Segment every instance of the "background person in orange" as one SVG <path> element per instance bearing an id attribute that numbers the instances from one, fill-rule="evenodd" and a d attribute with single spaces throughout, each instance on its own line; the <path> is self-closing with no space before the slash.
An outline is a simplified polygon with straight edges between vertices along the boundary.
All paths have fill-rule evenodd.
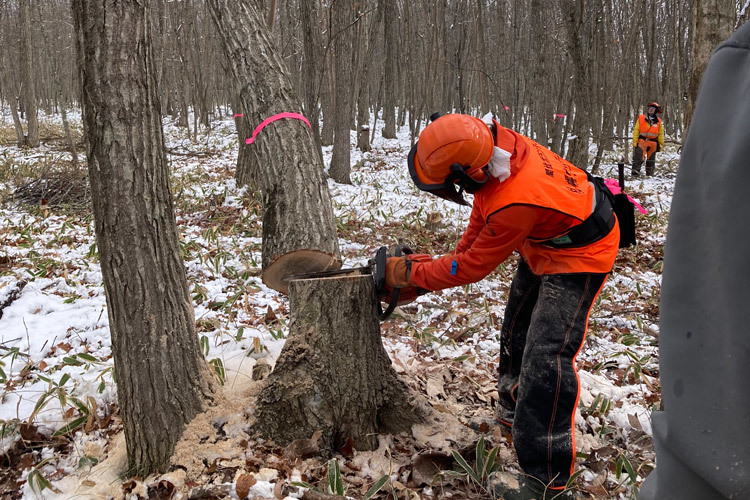
<path id="1" fill-rule="evenodd" d="M 544 485 L 549 487 L 546 498 L 561 494 L 575 464 L 575 435 L 573 427 L 580 386 L 574 361 L 584 341 L 590 310 L 612 267 L 618 250 L 619 232 L 607 186 L 546 148 L 492 120 L 491 125 L 469 115 L 453 114 L 439 117 L 426 127 L 407 158 L 411 177 L 419 189 L 464 205 L 463 191 L 475 194 L 469 223 L 454 253 L 432 260 L 407 256 L 388 259 L 386 282 L 393 287 L 419 287 L 432 291 L 477 282 L 489 274 L 515 250 L 522 256 L 513 280 L 502 326 L 498 385 L 499 404 L 496 410 L 497 421 L 511 427 L 520 467 L 539 481 L 523 478 L 516 487 L 497 481 L 490 485 L 498 496 L 508 499 L 545 498 Z"/>
<path id="2" fill-rule="evenodd" d="M 661 114 L 662 110 L 658 102 L 653 101 L 647 105 L 647 113 L 639 115 L 634 127 L 633 134 L 633 142 L 632 177 L 638 177 L 645 158 L 646 166 L 645 170 L 648 177 L 654 175 L 655 161 L 655 154 L 662 149 L 664 142 L 664 132 L 662 120 L 655 115 Z"/>

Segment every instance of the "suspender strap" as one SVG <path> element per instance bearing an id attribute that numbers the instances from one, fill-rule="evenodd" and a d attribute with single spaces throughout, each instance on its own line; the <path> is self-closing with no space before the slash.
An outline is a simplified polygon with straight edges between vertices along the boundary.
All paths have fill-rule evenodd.
<path id="1" fill-rule="evenodd" d="M 613 196 L 600 177 L 593 177 L 587 173 L 589 180 L 595 185 L 596 206 L 594 211 L 589 217 L 566 233 L 560 236 L 542 242 L 542 244 L 556 248 L 572 248 L 585 246 L 599 240 L 608 234 L 615 224 L 614 205 Z"/>

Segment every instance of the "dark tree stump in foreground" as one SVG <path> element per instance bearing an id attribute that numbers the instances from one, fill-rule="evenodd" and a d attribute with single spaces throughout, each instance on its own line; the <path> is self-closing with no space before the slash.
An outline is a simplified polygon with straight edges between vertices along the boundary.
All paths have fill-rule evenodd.
<path id="1" fill-rule="evenodd" d="M 258 398 L 255 431 L 283 446 L 297 439 L 308 438 L 317 430 L 322 430 L 323 446 L 336 451 L 351 437 L 357 450 L 368 450 L 377 447 L 376 433 L 400 433 L 423 419 L 422 411 L 415 406 L 415 396 L 398 377 L 382 344 L 373 279 L 370 275 L 321 279 L 295 280 L 290 283 L 290 334 L 276 364 Z"/>

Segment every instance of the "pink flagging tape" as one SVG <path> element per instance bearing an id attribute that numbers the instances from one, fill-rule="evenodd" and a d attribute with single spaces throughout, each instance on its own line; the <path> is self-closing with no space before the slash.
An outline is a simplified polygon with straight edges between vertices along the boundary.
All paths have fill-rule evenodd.
<path id="1" fill-rule="evenodd" d="M 609 189 L 614 195 L 619 194 L 622 190 L 619 185 L 618 181 L 614 179 L 605 179 L 605 183 Z M 631 202 L 637 207 L 641 214 L 646 214 L 647 212 L 640 204 L 626 193 L 626 195 Z"/>
<path id="2" fill-rule="evenodd" d="M 298 113 L 287 112 L 283 112 L 272 116 L 266 119 L 259 125 L 255 129 L 251 137 L 246 139 L 246 144 L 251 144 L 254 142 L 255 138 L 260 131 L 265 127 L 271 123 L 280 119 L 286 118 L 290 118 L 300 120 L 307 124 L 311 129 L 311 124 L 302 114 Z"/>
<path id="3" fill-rule="evenodd" d="M 561 114 L 557 113 L 555 114 L 554 115 L 553 120 L 559 117 L 560 118 L 566 118 L 566 116 L 565 114 Z"/>
<path id="4" fill-rule="evenodd" d="M 510 107 L 506 105 L 505 107 L 504 105 L 504 109 L 507 111 L 510 110 Z"/>
<path id="5" fill-rule="evenodd" d="M 233 118 L 241 117 L 245 116 L 241 113 L 236 113 L 238 114 L 235 114 Z"/>

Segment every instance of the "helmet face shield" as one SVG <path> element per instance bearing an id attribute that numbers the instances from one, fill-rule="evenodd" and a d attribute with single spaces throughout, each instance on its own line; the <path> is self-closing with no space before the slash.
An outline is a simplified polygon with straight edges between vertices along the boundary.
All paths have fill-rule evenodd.
<path id="1" fill-rule="evenodd" d="M 417 142 L 410 151 L 407 162 L 410 175 L 417 188 L 421 190 L 450 201 L 457 203 L 461 205 L 471 206 L 463 197 L 462 193 L 463 189 L 459 190 L 453 182 L 446 181 L 441 183 L 436 183 L 430 182 L 427 178 L 422 175 L 422 170 L 417 157 Z"/>
<path id="2" fill-rule="evenodd" d="M 661 114 L 662 112 L 661 106 L 660 106 L 658 102 L 653 101 L 648 104 L 647 107 L 648 108 L 652 107 L 655 108 L 657 114 Z"/>

